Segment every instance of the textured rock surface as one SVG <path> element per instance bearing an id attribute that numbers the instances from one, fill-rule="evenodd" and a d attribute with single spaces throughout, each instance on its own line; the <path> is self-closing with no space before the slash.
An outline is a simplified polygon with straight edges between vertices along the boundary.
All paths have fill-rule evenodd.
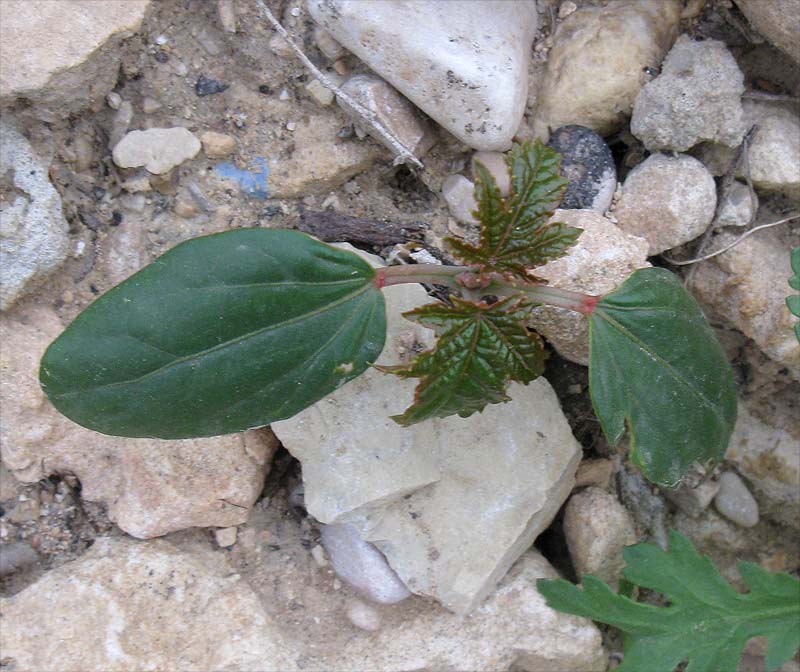
<path id="1" fill-rule="evenodd" d="M 735 430 L 730 442 L 726 457 L 748 481 L 753 490 L 763 515 L 800 531 L 800 443 L 800 438 L 789 433 L 786 428 L 769 426 L 751 414 L 746 404 L 740 403 Z"/>
<path id="2" fill-rule="evenodd" d="M 138 31 L 150 0 L 71 0 L 67 2 L 54 2 L 50 0 L 3 0 L 0 27 L 0 60 L 6 65 L 0 73 L 0 105 L 6 106 L 20 97 L 37 105 L 39 110 L 65 117 L 102 100 L 115 84 L 121 57 L 120 41 Z"/>
<path id="3" fill-rule="evenodd" d="M 637 539 L 632 519 L 626 508 L 612 495 L 605 491 L 595 487 L 590 487 L 573 495 L 565 508 L 563 525 L 567 544 L 578 578 L 588 573 L 597 576 L 616 588 L 625 562 L 622 555 L 622 549 L 626 546 L 635 543 Z"/>
<path id="4" fill-rule="evenodd" d="M 363 540 L 354 526 L 349 524 L 334 524 L 321 526 L 321 541 L 330 558 L 332 567 L 340 577 L 369 599 L 377 603 L 392 604 L 408 598 L 411 594 L 388 564 L 384 556 L 370 543 Z"/>
<path id="5" fill-rule="evenodd" d="M 139 537 L 151 537 L 194 526 L 233 526 L 245 521 L 249 510 L 260 492 L 276 443 L 269 430 L 256 430 L 234 435 L 197 440 L 171 441 L 111 437 L 84 429 L 61 416 L 48 402 L 38 384 L 38 362 L 45 349 L 64 327 L 50 309 L 40 308 L 15 319 L 5 318 L 0 322 L 1 358 L 2 421 L 0 427 L 3 449 L 2 459 L 20 480 L 33 482 L 54 473 L 73 473 L 81 482 L 83 499 L 105 503 L 110 518 L 129 534 Z"/>
<path id="6" fill-rule="evenodd" d="M 382 152 L 377 145 L 356 139 L 338 139 L 337 132 L 342 128 L 344 115 L 340 118 L 334 115 L 326 115 L 306 117 L 299 121 L 293 133 L 294 148 L 288 159 L 268 157 L 269 167 L 268 188 L 270 197 L 287 198 L 325 193 L 345 182 L 355 175 L 367 169 Z"/>
<path id="7" fill-rule="evenodd" d="M 511 3 L 494 0 L 473 0 L 454 11 L 451 5 L 433 0 L 421 0 L 411 3 L 365 3 L 358 0 L 309 0 L 308 5 L 312 17 L 339 42 L 356 55 L 431 117 L 469 146 L 481 150 L 504 150 L 508 148 L 522 118 L 527 96 L 527 70 L 530 46 L 537 27 L 536 3 L 525 0 Z"/>
<path id="8" fill-rule="evenodd" d="M 341 85 L 341 89 L 357 102 L 374 113 L 379 121 L 394 134 L 396 138 L 418 158 L 423 157 L 436 141 L 427 122 L 423 120 L 411 103 L 381 78 L 369 75 L 354 75 Z M 336 101 L 357 123 L 361 122 L 361 116 L 350 109 L 349 105 L 340 98 Z M 370 132 L 379 142 L 386 144 L 383 139 L 372 131 L 371 127 L 367 127 L 363 130 Z"/>
<path id="9" fill-rule="evenodd" d="M 700 236 L 712 222 L 716 207 L 716 184 L 711 174 L 698 160 L 687 155 L 671 156 L 656 154 L 649 157 L 630 172 L 623 183 L 621 196 L 613 212 L 620 228 L 630 234 L 645 238 L 649 244 L 649 256 L 655 255 Z"/>
<path id="10" fill-rule="evenodd" d="M 766 355 L 785 366 L 800 380 L 800 346 L 793 332 L 794 319 L 784 301 L 789 292 L 787 281 L 791 274 L 788 250 L 798 243 L 797 236 L 776 227 L 745 239 L 731 250 L 697 266 L 691 285 L 692 292 L 700 301 L 722 319 L 732 324 L 755 342 Z M 715 244 L 721 247 L 732 242 L 738 236 L 733 233 L 724 233 L 717 237 Z"/>
<path id="11" fill-rule="evenodd" d="M 800 3 L 796 0 L 736 0 L 737 5 L 753 27 L 773 44 L 791 57 L 795 62 L 800 63 Z"/>
<path id="12" fill-rule="evenodd" d="M 630 114 L 635 99 L 646 79 L 645 67 L 657 68 L 676 37 L 681 6 L 673 0 L 613 0 L 605 6 L 586 6 L 568 16 L 555 33 L 553 47 L 549 54 L 546 73 L 539 95 L 539 102 L 535 117 L 535 128 L 540 136 L 547 136 L 547 128 L 554 129 L 571 123 L 590 127 L 602 135 L 607 135 L 619 129 Z"/>
<path id="13" fill-rule="evenodd" d="M 136 130 L 127 133 L 113 149 L 113 159 L 115 164 L 124 168 L 139 167 L 143 166 L 150 172 L 156 174 L 168 173 L 171 169 L 192 158 L 200 151 L 201 143 L 193 133 L 182 127 L 172 128 L 153 128 L 143 131 Z"/>
<path id="14" fill-rule="evenodd" d="M 233 153 L 236 148 L 236 140 L 233 136 L 212 131 L 207 131 L 202 134 L 200 138 L 205 155 L 211 158 L 223 158 Z"/>
<path id="15" fill-rule="evenodd" d="M 411 402 L 414 380 L 395 380 L 371 369 L 357 379 L 291 419 L 272 425 L 285 447 L 303 462 L 307 511 L 322 522 L 349 522 L 355 525 L 364 539 L 373 541 L 412 592 L 433 596 L 453 611 L 465 613 L 478 604 L 551 520 L 571 489 L 581 453 L 548 383 L 542 378 L 527 386 L 513 385 L 509 392 L 512 402 L 488 407 L 483 413 L 464 419 L 454 417 L 401 428 L 389 416 L 401 412 Z M 399 286 L 386 293 L 390 337 L 378 363 L 393 364 L 418 344 L 431 342 L 425 331 L 400 317 L 401 310 L 430 300 L 420 286 Z"/>
<path id="16" fill-rule="evenodd" d="M 569 180 L 564 196 L 560 205 L 561 209 L 590 209 L 602 214 L 610 207 L 617 185 L 617 175 L 613 156 L 609 148 L 600 136 L 589 128 L 575 125 L 570 125 L 554 130 L 547 144 L 561 155 L 561 174 Z"/>
<path id="17" fill-rule="evenodd" d="M 4 660 L 19 670 L 62 670 L 66 672 L 103 672 L 110 670 L 178 669 L 198 671 L 212 669 L 286 669 L 290 659 L 273 629 L 267 630 L 267 617 L 255 594 L 232 570 L 221 555 L 199 550 L 189 554 L 164 541 L 139 542 L 101 538 L 78 560 L 48 572 L 39 581 L 10 599 L 0 599 L 0 608 L 4 624 L 0 631 L 0 645 Z"/>
<path id="18" fill-rule="evenodd" d="M 68 225 L 62 214 L 60 197 L 49 181 L 47 164 L 36 155 L 27 140 L 4 119 L 0 124 L 0 215 L 2 219 L 0 226 L 0 311 L 9 308 L 17 299 L 60 266 L 67 257 L 69 250 Z"/>
<path id="19" fill-rule="evenodd" d="M 635 269 L 649 266 L 647 259 L 647 242 L 643 239 L 626 233 L 600 214 L 590 210 L 557 210 L 550 221 L 561 222 L 583 229 L 576 245 L 572 247 L 567 255 L 536 269 L 537 276 L 544 278 L 553 286 L 593 294 L 607 293 L 621 284 Z M 580 364 L 588 365 L 588 322 L 584 316 L 564 309 L 547 306 L 535 308 L 530 326 L 547 338 L 563 357 Z"/>
<path id="20" fill-rule="evenodd" d="M 685 151 L 701 141 L 712 141 L 735 147 L 739 145 L 746 130 L 742 116 L 741 96 L 744 91 L 744 78 L 736 62 L 724 43 L 714 40 L 696 42 L 686 35 L 681 35 L 663 62 L 661 74 L 642 88 L 635 101 L 631 123 L 631 131 L 651 151 L 666 150 Z"/>
<path id="21" fill-rule="evenodd" d="M 714 499 L 714 503 L 717 510 L 728 519 L 743 527 L 753 527 L 759 523 L 759 512 L 757 503 L 740 477 L 733 472 L 724 472 L 719 479 L 719 489 Z"/>
<path id="22" fill-rule="evenodd" d="M 766 192 L 781 192 L 800 203 L 800 114 L 788 107 L 756 101 L 745 100 L 743 104 L 747 125 L 757 124 L 758 128 L 749 142 L 748 156 L 751 178 L 756 189 Z"/>
<path id="23" fill-rule="evenodd" d="M 747 185 L 738 181 L 734 181 L 727 192 L 723 195 L 718 205 L 715 222 L 715 226 L 746 226 L 752 222 L 758 209 L 758 198 L 756 194 L 751 192 Z"/>

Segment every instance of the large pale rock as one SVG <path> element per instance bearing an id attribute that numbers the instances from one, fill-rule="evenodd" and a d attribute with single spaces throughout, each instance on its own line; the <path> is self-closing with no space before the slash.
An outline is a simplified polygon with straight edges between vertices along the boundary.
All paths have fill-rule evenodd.
<path id="1" fill-rule="evenodd" d="M 363 538 L 376 544 L 411 592 L 433 596 L 450 609 L 463 614 L 477 605 L 552 519 L 570 491 L 581 452 L 562 413 L 553 390 L 543 378 L 527 386 L 513 385 L 508 392 L 513 401 L 493 406 L 471 417 L 428 421 L 404 429 L 388 417 L 400 413 L 412 401 L 414 380 L 393 379 L 375 370 L 371 370 L 293 418 L 272 425 L 285 447 L 302 461 L 308 512 L 323 522 L 348 522 L 356 526 Z M 389 324 L 387 343 L 378 363 L 395 364 L 414 349 L 430 343 L 430 332 L 400 318 L 400 311 L 431 301 L 420 286 L 389 287 L 386 295 Z"/>
<path id="2" fill-rule="evenodd" d="M 101 100 L 114 87 L 122 54 L 121 42 L 139 29 L 150 0 L 71 0 L 67 2 L 54 2 L 50 0 L 3 0 L 0 24 L 0 61 L 4 64 L 0 72 L 0 106 L 6 106 L 18 99 L 29 101 L 62 118 L 73 114 Z"/>
<path id="3" fill-rule="evenodd" d="M 625 564 L 622 554 L 623 548 L 636 542 L 637 538 L 631 515 L 615 496 L 597 487 L 590 487 L 573 495 L 567 504 L 564 516 L 564 533 L 576 573 L 579 578 L 586 574 L 591 574 L 616 587 Z"/>
<path id="4" fill-rule="evenodd" d="M 669 156 L 654 153 L 630 172 L 623 183 L 621 196 L 613 212 L 620 228 L 630 234 L 645 238 L 649 244 L 649 256 L 655 255 L 689 241 L 699 236 L 707 229 L 714 217 L 717 198 L 714 178 L 701 162 L 688 155 Z"/>
<path id="5" fill-rule="evenodd" d="M 554 44 L 548 58 L 546 74 L 540 90 L 534 125 L 537 134 L 546 138 L 549 130 L 570 124 L 586 126 L 605 136 L 619 129 L 630 115 L 633 104 L 647 77 L 644 67 L 657 68 L 677 35 L 681 6 L 676 0 L 613 0 L 603 6 L 586 6 L 571 14 L 562 22 L 554 36 Z"/>
<path id="6" fill-rule="evenodd" d="M 116 165 L 127 168 L 144 166 L 152 174 L 165 174 L 183 162 L 194 157 L 201 150 L 201 141 L 187 129 L 182 127 L 173 128 L 153 128 L 143 131 L 137 130 L 127 133 L 116 145 L 113 150 L 113 159 Z"/>
<path id="7" fill-rule="evenodd" d="M 342 117 L 332 114 L 307 117 L 298 122 L 293 134 L 294 145 L 291 155 L 287 157 L 266 157 L 269 165 L 268 190 L 271 198 L 287 198 L 326 193 L 342 184 L 355 175 L 367 169 L 382 152 L 376 145 L 356 139 L 341 139 L 336 136 L 343 125 Z"/>
<path id="8" fill-rule="evenodd" d="M 800 380 L 800 346 L 793 332 L 794 320 L 784 300 L 789 293 L 788 278 L 792 276 L 789 252 L 791 247 L 798 244 L 797 236 L 776 227 L 761 232 L 744 240 L 730 250 L 698 265 L 692 278 L 691 289 L 694 295 L 720 318 L 732 324 L 755 342 L 767 356 L 787 367 L 794 377 Z M 723 233 L 717 237 L 715 244 L 721 248 L 736 239 L 737 234 Z"/>
<path id="9" fill-rule="evenodd" d="M 685 151 L 701 141 L 712 141 L 735 147 L 740 144 L 746 130 L 743 119 L 741 96 L 744 91 L 744 76 L 725 44 L 716 40 L 694 41 L 687 35 L 681 35 L 663 62 L 661 74 L 642 88 L 635 101 L 630 131 L 651 151 L 664 150 Z"/>
<path id="10" fill-rule="evenodd" d="M 737 5 L 753 27 L 773 44 L 791 57 L 800 64 L 800 0 L 736 0 Z"/>
<path id="11" fill-rule="evenodd" d="M 94 672 L 168 669 L 192 671 L 246 669 L 288 669 L 289 655 L 274 628 L 268 628 L 268 619 L 256 595 L 220 555 L 203 550 L 185 552 L 164 541 L 141 542 L 100 538 L 82 558 L 48 572 L 36 583 L 11 598 L 0 600 L 3 624 L 0 630 L 0 645 L 5 663 L 17 670 L 61 670 L 65 672 Z"/>
<path id="12" fill-rule="evenodd" d="M 746 404 L 739 403 L 737 422 L 725 458 L 736 465 L 737 470 L 747 479 L 755 494 L 761 514 L 800 531 L 800 440 L 783 428 L 768 425 L 751 414 Z"/>
<path id="13" fill-rule="evenodd" d="M 553 286 L 590 294 L 604 294 L 618 287 L 635 269 L 649 266 L 647 255 L 648 243 L 642 238 L 628 234 L 597 212 L 590 210 L 557 210 L 551 218 L 551 222 L 560 222 L 583 229 L 577 242 L 565 256 L 536 269 L 536 275 L 546 280 Z M 563 357 L 586 366 L 589 360 L 588 343 L 588 322 L 585 316 L 565 309 L 549 306 L 542 306 L 534 309 L 530 326 L 547 338 Z"/>
<path id="14" fill-rule="evenodd" d="M 523 116 L 527 95 L 527 70 L 530 46 L 537 27 L 536 3 L 529 0 L 506 2 L 494 0 L 477 0 L 457 5 L 429 0 L 410 2 L 366 2 L 362 0 L 309 0 L 308 5 L 312 17 L 339 42 L 351 51 L 436 121 L 469 146 L 481 150 L 504 150 L 508 148 Z"/>
<path id="15" fill-rule="evenodd" d="M 63 328 L 56 315 L 48 309 L 41 308 L 14 319 L 4 317 L 0 323 L 0 371 L 0 389 L 3 409 L 0 427 L 4 463 L 21 481 L 34 482 L 55 473 L 74 473 L 81 481 L 83 499 L 105 503 L 110 518 L 131 535 L 144 539 L 195 526 L 229 527 L 244 522 L 262 487 L 272 454 L 277 447 L 274 437 L 268 429 L 215 438 L 177 441 L 112 437 L 87 430 L 62 417 L 46 399 L 38 384 L 38 365 L 44 350 Z"/>
<path id="16" fill-rule="evenodd" d="M 60 197 L 49 181 L 47 164 L 36 155 L 27 140 L 3 119 L 0 123 L 0 213 L 0 310 L 6 310 L 21 296 L 47 277 L 63 263 L 69 252 L 68 224 L 62 214 Z"/>

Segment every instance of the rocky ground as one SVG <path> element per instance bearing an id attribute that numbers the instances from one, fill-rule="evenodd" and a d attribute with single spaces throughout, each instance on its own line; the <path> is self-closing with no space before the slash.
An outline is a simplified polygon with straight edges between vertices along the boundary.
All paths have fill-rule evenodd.
<path id="1" fill-rule="evenodd" d="M 795 574 L 800 568 L 800 353 L 787 307 L 790 247 L 800 244 L 800 219 L 759 231 L 725 253 L 689 267 L 673 263 L 720 249 L 754 226 L 787 218 L 800 210 L 800 0 L 535 0 L 367 4 L 351 0 L 270 0 L 266 3 L 318 69 L 377 116 L 424 164 L 424 170 L 393 162 L 393 152 L 374 138 L 350 108 L 316 80 L 264 17 L 257 0 L 3 1 L 0 5 L 0 231 L 2 400 L 0 490 L 0 668 L 6 670 L 507 670 L 583 672 L 613 668 L 620 657 L 619 640 L 587 620 L 552 612 L 535 589 L 537 577 L 591 573 L 618 582 L 622 547 L 642 539 L 664 544 L 670 527 L 684 532 L 737 584 L 739 558 Z M 627 448 L 605 442 L 588 398 L 586 323 L 558 309 L 539 308 L 531 324 L 547 338 L 551 355 L 544 378 L 511 390 L 512 401 L 465 420 L 453 418 L 402 429 L 387 418 L 407 406 L 414 384 L 371 371 L 292 419 L 238 435 L 189 441 L 121 440 L 84 430 L 62 417 L 46 401 L 37 383 L 38 360 L 49 343 L 91 301 L 183 239 L 238 227 L 300 228 L 331 242 L 349 243 L 374 264 L 449 259 L 444 236 L 474 237 L 472 160 L 477 157 L 502 181 L 500 154 L 513 140 L 545 139 L 563 155 L 569 191 L 554 218 L 585 230 L 570 254 L 537 272 L 553 285 L 595 293 L 612 290 L 634 269 L 653 264 L 677 271 L 703 306 L 734 366 L 740 398 L 737 427 L 724 463 L 670 491 L 650 486 L 626 461 Z M 430 334 L 398 314 L 430 299 L 421 285 L 388 288 L 389 338 L 380 363 L 396 363 L 430 342 Z M 763 643 L 753 641 L 741 669 L 763 670 Z"/>

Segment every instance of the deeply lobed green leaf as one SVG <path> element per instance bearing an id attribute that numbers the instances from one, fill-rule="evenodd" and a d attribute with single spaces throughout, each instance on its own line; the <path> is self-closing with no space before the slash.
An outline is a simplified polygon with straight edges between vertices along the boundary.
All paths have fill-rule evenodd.
<path id="1" fill-rule="evenodd" d="M 800 645 L 800 581 L 785 573 L 769 573 L 758 565 L 743 562 L 738 566 L 750 592 L 741 594 L 722 578 L 708 558 L 699 554 L 686 537 L 672 530 L 667 552 L 652 544 L 639 544 L 625 548 L 625 578 L 636 585 L 663 593 L 671 603 L 666 608 L 640 603 L 615 593 L 602 580 L 590 575 L 583 576 L 583 590 L 565 580 L 539 580 L 536 585 L 552 608 L 612 625 L 624 631 L 624 659 L 619 672 L 672 672 L 683 660 L 688 660 L 687 672 L 735 672 L 745 645 L 751 637 L 767 636 L 767 669 L 772 671 L 794 655 Z"/>
<path id="2" fill-rule="evenodd" d="M 668 486 L 677 484 L 693 462 L 719 462 L 727 448 L 736 418 L 736 392 L 731 368 L 720 345 L 697 303 L 673 273 L 659 267 L 638 270 L 616 290 L 605 296 L 597 305 L 589 320 L 590 344 L 590 393 L 595 410 L 607 439 L 614 444 L 620 440 L 627 426 L 631 435 L 630 458 L 652 482 Z"/>
<path id="3" fill-rule="evenodd" d="M 482 410 L 487 404 L 507 401 L 506 388 L 510 380 L 527 384 L 543 373 L 545 354 L 541 340 L 537 335 L 529 333 L 525 327 L 531 308 L 530 302 L 508 298 L 490 305 L 454 299 L 453 306 L 432 304 L 407 312 L 404 316 L 434 330 L 440 336 L 434 349 L 422 353 L 408 366 L 383 367 L 382 370 L 405 377 L 421 377 L 413 404 L 401 415 L 393 418 L 402 425 L 409 425 L 433 417 L 444 417 L 456 414 L 464 418 Z"/>
<path id="4" fill-rule="evenodd" d="M 40 381 L 48 397 L 63 414 L 85 427 L 108 434 L 133 437 L 188 438 L 236 432 L 291 416 L 364 371 L 379 356 L 385 339 L 386 322 L 383 295 L 374 283 L 374 270 L 358 255 L 328 246 L 300 232 L 262 229 L 241 229 L 198 238 L 182 243 L 103 296 L 82 313 L 48 349 L 41 363 Z"/>
<path id="5" fill-rule="evenodd" d="M 561 199 L 567 182 L 559 173 L 560 155 L 539 141 L 514 146 L 505 158 L 511 177 L 511 189 L 508 197 L 503 197 L 491 173 L 477 161 L 475 194 L 478 207 L 475 214 L 481 225 L 480 241 L 477 246 L 452 238 L 447 239 L 455 254 L 468 264 L 479 266 L 481 270 L 505 273 L 529 281 L 528 269 L 535 268 L 564 255 L 567 249 L 575 243 L 582 230 L 559 223 L 547 224 Z"/>

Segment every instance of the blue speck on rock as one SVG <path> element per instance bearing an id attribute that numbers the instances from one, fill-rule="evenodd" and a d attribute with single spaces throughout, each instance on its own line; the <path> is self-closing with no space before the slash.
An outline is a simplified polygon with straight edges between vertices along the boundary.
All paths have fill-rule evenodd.
<path id="1" fill-rule="evenodd" d="M 222 162 L 216 165 L 214 169 L 217 174 L 221 177 L 234 180 L 239 184 L 240 188 L 244 194 L 258 198 L 264 199 L 268 198 L 267 179 L 269 172 L 267 161 L 264 157 L 255 157 L 251 165 L 255 167 L 251 170 L 241 169 L 229 162 Z"/>

